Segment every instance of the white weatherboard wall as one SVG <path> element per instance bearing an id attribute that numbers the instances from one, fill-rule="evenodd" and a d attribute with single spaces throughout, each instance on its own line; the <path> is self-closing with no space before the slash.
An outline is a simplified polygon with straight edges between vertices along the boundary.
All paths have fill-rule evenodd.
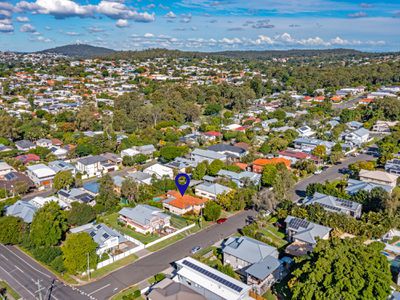
<path id="1" fill-rule="evenodd" d="M 190 225 L 158 239 L 150 243 L 146 244 L 146 245 L 139 241 L 129 236 L 125 235 L 124 236 L 126 239 L 138 245 L 138 246 L 134 248 L 120 254 L 113 256 L 112 256 L 108 259 L 99 263 L 98 263 L 96 268 L 99 269 L 113 263 L 126 257 L 139 251 L 154 245 L 165 240 L 170 238 L 185 231 L 194 227 L 195 227 L 195 223 L 194 223 Z"/>

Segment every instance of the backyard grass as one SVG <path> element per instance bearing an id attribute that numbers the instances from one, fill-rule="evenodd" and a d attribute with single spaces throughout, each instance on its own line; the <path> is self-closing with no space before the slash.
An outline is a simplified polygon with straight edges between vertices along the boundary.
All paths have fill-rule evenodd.
<path id="1" fill-rule="evenodd" d="M 124 296 L 126 296 L 134 293 L 138 288 L 137 286 L 133 286 L 126 289 L 115 295 L 110 299 L 113 300 L 122 300 Z M 139 300 L 143 300 L 145 299 L 141 296 L 135 299 Z"/>
<path id="2" fill-rule="evenodd" d="M 120 226 L 118 223 L 118 216 L 119 216 L 118 212 L 102 217 L 102 221 L 107 225 L 115 229 L 120 232 L 129 236 L 135 239 L 136 239 L 144 244 L 147 244 L 158 239 L 160 236 L 157 234 L 151 234 L 145 235 L 137 232 L 133 229 L 125 226 Z"/>
<path id="3" fill-rule="evenodd" d="M 19 294 L 9 286 L 7 282 L 0 280 L 0 288 L 5 288 L 7 293 L 8 294 L 15 299 L 19 299 L 21 298 Z"/>
<path id="4" fill-rule="evenodd" d="M 91 273 L 90 275 L 91 279 L 96 279 L 102 277 L 107 274 L 115 270 L 128 264 L 133 262 L 139 258 L 134 254 L 132 254 L 128 256 L 111 264 L 104 267 L 96 270 L 92 272 Z M 87 279 L 86 275 L 81 279 Z"/>

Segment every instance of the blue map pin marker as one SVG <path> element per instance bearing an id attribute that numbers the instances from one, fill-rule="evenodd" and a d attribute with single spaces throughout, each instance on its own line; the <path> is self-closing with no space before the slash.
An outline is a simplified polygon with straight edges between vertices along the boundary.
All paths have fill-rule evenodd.
<path id="1" fill-rule="evenodd" d="M 190 178 L 187 174 L 181 173 L 175 177 L 175 183 L 181 195 L 184 196 L 185 193 L 188 187 L 190 182 Z M 185 178 L 185 183 L 183 184 L 182 185 L 179 181 L 179 179 L 183 177 Z"/>

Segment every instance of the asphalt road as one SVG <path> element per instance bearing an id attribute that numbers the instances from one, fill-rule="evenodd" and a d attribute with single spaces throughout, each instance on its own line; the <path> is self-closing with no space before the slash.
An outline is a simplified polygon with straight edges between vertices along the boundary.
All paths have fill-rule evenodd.
<path id="1" fill-rule="evenodd" d="M 335 105 L 333 105 L 333 108 L 336 109 L 340 110 L 345 109 L 349 109 L 358 105 L 358 101 L 366 97 L 365 94 L 361 94 L 363 95 L 358 95 L 358 96 L 347 101 L 345 101 L 339 104 Z"/>
<path id="2" fill-rule="evenodd" d="M 66 300 L 75 300 L 88 299 L 97 300 L 108 299 L 113 295 L 130 286 L 138 283 L 168 268 L 171 263 L 190 254 L 191 249 L 196 246 L 207 247 L 230 235 L 235 233 L 246 224 L 247 216 L 255 216 L 255 211 L 243 211 L 231 217 L 223 224 L 215 224 L 206 229 L 188 237 L 168 247 L 149 255 L 106 276 L 92 283 L 77 288 L 68 286 L 56 279 L 54 275 L 17 248 L 12 246 L 5 246 L 0 244 L 0 278 L 6 281 L 25 299 L 39 299 L 38 285 L 34 282 L 40 281 L 42 295 L 43 299 Z"/>
<path id="3" fill-rule="evenodd" d="M 93 283 L 80 287 L 81 290 L 99 299 L 106 299 L 125 288 L 138 283 L 170 267 L 173 262 L 190 254 L 191 249 L 196 246 L 207 247 L 230 235 L 235 233 L 244 226 L 247 216 L 255 216 L 255 211 L 243 211 L 234 216 L 230 217 L 224 224 L 215 224 L 208 228 L 196 234 L 190 236 L 168 247 L 147 256 L 121 269 L 116 271 L 105 277 Z"/>
<path id="4" fill-rule="evenodd" d="M 358 161 L 367 160 L 371 160 L 375 158 L 370 155 L 365 154 L 361 154 L 356 157 L 350 157 L 342 161 L 341 164 L 334 165 L 321 173 L 321 174 L 311 176 L 297 183 L 295 187 L 295 195 L 293 200 L 297 202 L 301 198 L 305 196 L 305 192 L 308 185 L 312 183 L 323 183 L 326 181 L 330 181 L 338 178 L 344 176 L 338 171 L 343 168 L 347 168 L 351 164 Z"/>
<path id="5" fill-rule="evenodd" d="M 17 248 L 12 246 L 5 246 L 0 243 L 0 279 L 4 280 L 24 299 L 30 299 L 61 300 L 68 299 L 81 300 L 94 299 L 77 289 L 68 286 L 56 279 L 56 277 L 50 272 L 37 263 L 31 258 Z M 42 298 L 40 298 L 39 292 L 40 293 Z"/>

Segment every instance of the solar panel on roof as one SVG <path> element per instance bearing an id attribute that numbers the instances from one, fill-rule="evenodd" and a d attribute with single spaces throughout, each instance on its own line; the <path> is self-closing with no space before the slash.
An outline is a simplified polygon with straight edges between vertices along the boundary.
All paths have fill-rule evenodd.
<path id="1" fill-rule="evenodd" d="M 289 220 L 289 225 L 292 229 L 293 228 L 297 229 L 301 227 L 303 228 L 307 228 L 309 224 L 310 223 L 306 220 L 301 219 L 297 218 L 296 218 Z"/>
<path id="2" fill-rule="evenodd" d="M 339 199 L 337 200 L 339 204 L 347 208 L 352 208 L 353 204 L 352 202 L 348 200 Z"/>
<path id="3" fill-rule="evenodd" d="M 90 234 L 91 237 L 93 237 L 97 234 L 93 231 L 91 231 Z"/>
<path id="4" fill-rule="evenodd" d="M 320 205 L 325 208 L 336 211 L 340 212 L 341 210 L 340 208 L 336 207 L 323 203 L 317 203 Z"/>
<path id="5" fill-rule="evenodd" d="M 110 237 L 109 234 L 105 233 L 104 232 L 103 236 L 106 240 L 107 239 Z"/>
<path id="6" fill-rule="evenodd" d="M 237 292 L 241 292 L 242 290 L 242 288 L 237 285 L 233 283 L 228 281 L 225 279 L 198 266 L 186 260 L 185 259 L 182 263 L 187 266 L 197 271 L 202 274 L 207 276 L 224 285 L 236 291 Z"/>
<path id="7" fill-rule="evenodd" d="M 5 178 L 9 181 L 16 178 L 17 176 L 13 173 L 9 173 L 5 175 Z"/>

